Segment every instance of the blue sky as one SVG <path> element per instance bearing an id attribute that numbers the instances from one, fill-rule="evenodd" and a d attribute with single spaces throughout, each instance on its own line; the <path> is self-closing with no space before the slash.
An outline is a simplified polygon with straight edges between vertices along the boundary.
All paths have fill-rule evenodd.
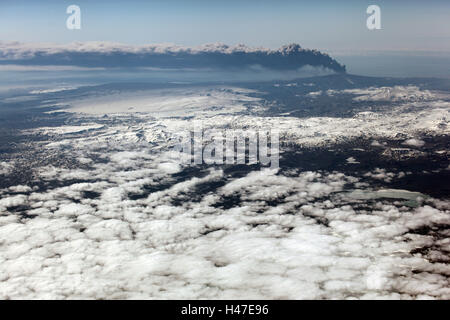
<path id="1" fill-rule="evenodd" d="M 214 42 L 223 42 L 229 44 L 244 43 L 248 45 L 275 48 L 287 43 L 296 42 L 307 48 L 315 48 L 337 54 L 362 54 L 368 52 L 391 51 L 403 51 L 412 52 L 429 51 L 450 54 L 450 1 L 433 0 L 429 1 L 376 1 L 267 1 L 263 0 L 193 1 L 188 0 L 144 1 L 135 0 L 121 1 L 52 0 L 48 1 L 1 0 L 0 5 L 0 40 L 12 40 L 28 42 L 49 42 L 66 43 L 76 41 L 111 41 L 135 44 L 156 43 L 172 43 L 190 46 Z M 381 7 L 382 30 L 369 31 L 366 27 L 366 9 L 369 4 L 376 4 Z M 67 30 L 65 24 L 67 18 L 66 9 L 69 4 L 76 4 L 81 7 L 82 19 L 82 30 Z"/>

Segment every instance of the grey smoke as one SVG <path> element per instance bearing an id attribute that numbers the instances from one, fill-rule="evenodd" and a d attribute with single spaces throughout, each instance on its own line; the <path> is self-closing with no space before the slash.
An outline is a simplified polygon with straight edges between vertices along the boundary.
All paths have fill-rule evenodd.
<path id="1" fill-rule="evenodd" d="M 170 45 L 157 45 L 135 46 L 98 42 L 76 43 L 64 45 L 27 44 L 15 42 L 0 42 L 0 65 L 35 65 L 40 66 L 47 65 L 58 66 L 67 65 L 83 67 L 128 68 L 138 68 L 142 67 L 178 69 L 185 68 L 238 69 L 257 66 L 267 69 L 281 71 L 296 70 L 306 66 L 325 68 L 340 73 L 345 73 L 346 68 L 327 54 L 317 50 L 305 49 L 297 44 L 290 44 L 275 50 L 260 48 L 251 48 L 243 45 L 229 46 L 222 44 L 212 44 L 196 47 L 186 47 Z"/>

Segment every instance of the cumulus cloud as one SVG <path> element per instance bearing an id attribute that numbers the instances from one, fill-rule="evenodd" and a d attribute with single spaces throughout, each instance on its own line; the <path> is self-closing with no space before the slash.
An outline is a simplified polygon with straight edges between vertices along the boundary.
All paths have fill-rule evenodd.
<path id="1" fill-rule="evenodd" d="M 425 142 L 422 140 L 413 138 L 411 139 L 406 140 L 403 144 L 410 146 L 419 147 L 421 147 L 425 145 Z"/>
<path id="2" fill-rule="evenodd" d="M 244 45 L 230 46 L 222 44 L 212 44 L 196 47 L 187 47 L 171 45 L 155 45 L 135 46 L 111 43 L 98 42 L 76 43 L 65 45 L 30 44 L 14 42 L 0 42 L 0 64 L 5 65 L 11 64 L 16 65 L 43 65 L 62 66 L 66 65 L 82 67 L 134 68 L 139 67 L 162 68 L 191 68 L 238 69 L 255 66 L 276 70 L 295 70 L 307 66 L 324 68 L 337 72 L 345 72 L 345 67 L 329 56 L 316 50 L 303 49 L 298 44 L 291 44 L 276 50 L 260 48 L 250 48 Z"/>
<path id="3" fill-rule="evenodd" d="M 394 178 L 397 176 L 395 173 L 391 172 L 387 172 L 386 169 L 379 168 L 375 168 L 372 172 L 368 172 L 363 175 L 365 176 L 374 179 L 382 180 L 389 183 Z"/>
<path id="4" fill-rule="evenodd" d="M 361 162 L 358 162 L 354 157 L 350 157 L 346 159 L 346 162 L 350 164 L 358 164 Z"/>
<path id="5" fill-rule="evenodd" d="M 240 298 L 305 299 L 338 298 L 409 298 L 417 297 L 450 298 L 446 265 L 434 262 L 424 253 L 410 254 L 412 250 L 430 245 L 430 236 L 413 233 L 415 229 L 432 227 L 450 222 L 450 215 L 446 210 L 430 207 L 431 203 L 416 209 L 408 209 L 380 199 L 362 208 L 345 190 L 354 186 L 358 179 L 338 172 L 292 172 L 287 177 L 273 170 L 251 172 L 237 179 L 227 178 L 223 186 L 197 195 L 196 188 L 205 184 L 220 181 L 226 178 L 221 170 L 209 170 L 203 178 L 191 178 L 173 183 L 171 187 L 133 200 L 127 196 L 131 191 L 142 190 L 163 175 L 169 182 L 173 167 L 166 165 L 167 159 L 152 161 L 171 170 L 135 173 L 145 162 L 136 162 L 125 172 L 119 159 L 142 159 L 139 152 L 120 152 L 113 163 L 88 170 L 98 182 L 69 184 L 65 187 L 36 191 L 29 196 L 11 196 L 2 204 L 7 206 L 27 203 L 34 218 L 26 220 L 15 214 L 0 215 L 0 297 L 5 298 L 80 298 L 113 299 L 149 298 L 184 299 L 214 298 L 227 299 Z M 98 193 L 96 197 L 87 198 L 81 194 L 89 191 Z M 234 205 L 226 205 L 231 198 L 240 198 Z M 181 195 L 182 203 L 175 202 Z"/>
<path id="6" fill-rule="evenodd" d="M 0 175 L 2 175 L 7 174 L 12 171 L 14 167 L 13 166 L 11 163 L 5 162 L 0 162 Z"/>
<path id="7" fill-rule="evenodd" d="M 382 145 L 379 141 L 376 140 L 373 140 L 370 145 L 374 147 L 383 147 L 383 143 Z"/>

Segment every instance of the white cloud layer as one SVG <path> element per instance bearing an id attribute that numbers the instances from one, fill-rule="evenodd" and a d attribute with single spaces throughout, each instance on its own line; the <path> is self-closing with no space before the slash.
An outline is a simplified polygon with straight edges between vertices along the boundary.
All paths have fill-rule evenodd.
<path id="1" fill-rule="evenodd" d="M 18 215 L 3 213 L 0 217 L 0 297 L 5 298 L 160 298 L 177 299 L 217 298 L 221 299 L 246 298 L 303 299 L 338 298 L 449 298 L 448 267 L 445 263 L 431 263 L 426 255 L 409 253 L 414 249 L 427 246 L 434 241 L 431 236 L 416 234 L 412 230 L 450 223 L 449 207 L 439 209 L 431 207 L 432 203 L 413 209 L 378 201 L 363 210 L 353 207 L 354 198 L 344 192 L 344 186 L 352 185 L 359 180 L 339 173 L 306 172 L 283 176 L 269 170 L 253 172 L 241 178 L 230 181 L 214 192 L 202 194 L 200 199 L 195 201 L 186 196 L 180 206 L 172 202 L 187 193 L 194 192 L 196 186 L 224 178 L 221 171 L 213 170 L 203 178 L 192 178 L 136 200 L 127 199 L 127 193 L 142 192 L 144 184 L 152 184 L 157 176 L 165 175 L 160 170 L 140 169 L 142 162 L 134 163 L 142 154 L 119 154 L 109 167 L 98 165 L 89 174 L 97 182 L 75 184 L 26 195 L 11 196 L 0 201 L 0 207 L 29 205 L 28 214 L 37 216 L 32 219 L 21 219 Z M 232 196 L 240 196 L 241 203 L 230 208 L 213 206 Z M 81 192 L 98 192 L 99 197 L 93 199 L 85 198 Z M 131 171 L 123 171 L 122 159 L 130 161 Z M 64 172 L 59 170 L 52 178 L 57 178 Z M 267 202 L 281 200 L 276 206 Z M 433 255 L 444 255 L 436 250 Z"/>

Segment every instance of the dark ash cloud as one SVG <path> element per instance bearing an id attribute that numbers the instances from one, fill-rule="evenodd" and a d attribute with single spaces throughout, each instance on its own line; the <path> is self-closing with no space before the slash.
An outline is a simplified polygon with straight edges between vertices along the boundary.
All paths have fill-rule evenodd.
<path id="1" fill-rule="evenodd" d="M 244 45 L 232 46 L 221 44 L 211 44 L 193 48 L 170 45 L 158 45 L 132 46 L 100 42 L 76 43 L 65 45 L 53 45 L 13 43 L 0 42 L 0 64 L 7 65 L 67 65 L 83 67 L 104 67 L 109 68 L 113 67 L 130 68 L 146 67 L 153 68 L 202 68 L 225 69 L 238 69 L 251 66 L 260 66 L 264 68 L 275 70 L 295 70 L 306 66 L 310 66 L 329 69 L 335 72 L 342 73 L 346 71 L 345 66 L 339 63 L 328 55 L 319 51 L 301 48 L 299 44 L 291 44 L 276 50 L 261 48 L 250 48 Z"/>

